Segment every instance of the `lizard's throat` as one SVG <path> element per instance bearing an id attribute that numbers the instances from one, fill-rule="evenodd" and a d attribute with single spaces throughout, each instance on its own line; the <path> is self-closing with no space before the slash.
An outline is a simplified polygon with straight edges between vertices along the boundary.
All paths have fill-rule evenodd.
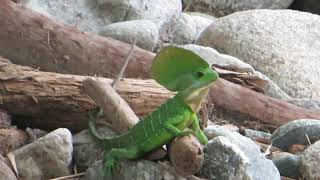
<path id="1" fill-rule="evenodd" d="M 208 86 L 201 88 L 193 92 L 185 98 L 185 103 L 191 108 L 193 112 L 197 113 L 200 110 L 201 104 L 205 98 L 209 91 L 210 87 L 211 86 Z"/>

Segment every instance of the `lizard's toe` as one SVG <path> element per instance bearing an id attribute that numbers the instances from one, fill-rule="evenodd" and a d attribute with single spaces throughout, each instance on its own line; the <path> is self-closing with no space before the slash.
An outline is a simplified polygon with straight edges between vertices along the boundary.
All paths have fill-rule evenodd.
<path id="1" fill-rule="evenodd" d="M 111 158 L 106 158 L 106 159 L 104 163 L 105 172 L 104 170 L 104 176 L 108 174 L 112 175 L 113 172 L 116 168 L 117 161 L 115 159 Z"/>

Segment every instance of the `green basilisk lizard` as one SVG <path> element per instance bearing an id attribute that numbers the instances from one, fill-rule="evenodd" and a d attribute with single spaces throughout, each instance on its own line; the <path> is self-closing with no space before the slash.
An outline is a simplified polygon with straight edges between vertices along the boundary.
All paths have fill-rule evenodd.
<path id="1" fill-rule="evenodd" d="M 156 56 L 153 61 L 151 69 L 152 75 L 155 80 L 169 90 L 178 92 L 175 96 L 168 100 L 156 110 L 152 112 L 149 116 L 140 121 L 127 133 L 112 139 L 106 139 L 100 136 L 95 127 L 95 119 L 102 114 L 100 110 L 92 112 L 89 121 L 89 130 L 99 146 L 106 150 L 104 157 L 104 163 L 105 173 L 109 173 L 113 171 L 118 160 L 123 159 L 135 159 L 169 142 L 175 137 L 193 133 L 202 144 L 207 144 L 208 140 L 199 127 L 199 122 L 196 113 L 199 111 L 201 103 L 206 96 L 212 83 L 218 79 L 218 75 L 209 65 L 206 61 L 191 51 L 177 47 L 170 46 L 162 49 Z"/>

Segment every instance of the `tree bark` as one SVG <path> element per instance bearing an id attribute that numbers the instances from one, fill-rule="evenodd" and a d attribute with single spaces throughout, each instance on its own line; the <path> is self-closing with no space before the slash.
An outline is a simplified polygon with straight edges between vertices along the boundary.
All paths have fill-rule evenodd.
<path id="1" fill-rule="evenodd" d="M 82 82 L 88 78 L 87 76 L 68 75 L 38 71 L 29 67 L 16 65 L 5 59 L 0 58 L 0 108 L 6 110 L 10 113 L 16 116 L 19 121 L 29 122 L 26 126 L 48 129 L 52 129 L 60 127 L 65 127 L 77 131 L 87 128 L 88 116 L 87 112 L 96 105 L 83 91 Z M 153 80 L 123 79 L 118 84 L 116 90 L 129 105 L 139 117 L 144 117 L 173 95 L 173 94 L 158 84 Z M 105 83 L 111 83 L 113 79 L 102 78 L 98 79 Z"/>
<path id="2" fill-rule="evenodd" d="M 82 32 L 70 26 L 58 23 L 48 18 L 29 9 L 15 3 L 10 0 L 0 0 L 0 55 L 5 58 L 12 60 L 13 63 L 30 66 L 35 68 L 39 68 L 44 71 L 56 72 L 69 74 L 96 75 L 113 78 L 117 75 L 124 63 L 126 57 L 129 52 L 131 45 L 113 39 L 102 37 L 92 34 Z M 127 67 L 124 77 L 149 78 L 149 70 L 154 53 L 135 47 L 132 54 L 130 62 Z"/>

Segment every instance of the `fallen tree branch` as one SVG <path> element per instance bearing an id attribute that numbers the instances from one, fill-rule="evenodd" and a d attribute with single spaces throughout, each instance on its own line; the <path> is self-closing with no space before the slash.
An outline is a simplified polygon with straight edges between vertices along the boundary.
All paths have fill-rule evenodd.
<path id="1" fill-rule="evenodd" d="M 70 26 L 61 24 L 29 9 L 15 3 L 10 0 L 0 0 L 0 55 L 11 60 L 17 64 L 26 65 L 46 71 L 73 74 L 92 75 L 96 75 L 113 78 L 116 77 L 124 63 L 131 46 L 131 45 L 116 40 L 82 32 Z M 153 57 L 153 53 L 147 51 L 135 46 L 132 53 L 130 62 L 123 77 L 149 78 L 149 71 L 151 63 L 151 58 L 146 61 L 147 57 Z"/>
<path id="2" fill-rule="evenodd" d="M 90 78 L 82 82 L 85 91 L 96 104 L 102 108 L 107 120 L 111 125 L 112 130 L 116 131 L 118 133 L 123 133 L 127 131 L 135 125 L 139 120 L 139 119 L 132 110 L 129 106 L 111 86 L 111 85 L 102 81 L 96 80 Z"/>

